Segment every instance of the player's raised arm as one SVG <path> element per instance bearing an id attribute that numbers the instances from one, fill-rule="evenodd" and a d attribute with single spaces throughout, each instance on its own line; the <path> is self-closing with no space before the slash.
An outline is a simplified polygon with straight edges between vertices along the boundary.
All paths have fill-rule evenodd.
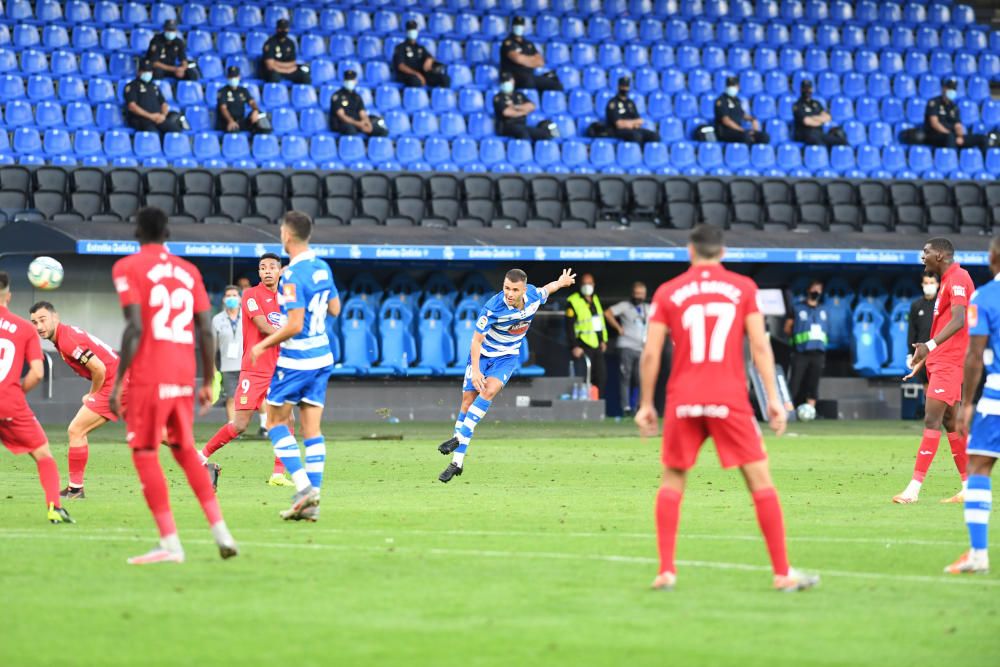
<path id="1" fill-rule="evenodd" d="M 559 278 L 545 285 L 543 288 L 548 295 L 550 295 L 562 288 L 572 286 L 576 280 L 576 275 L 571 268 L 568 268 L 563 270 Z"/>
<path id="2" fill-rule="evenodd" d="M 763 315 L 759 312 L 754 312 L 747 315 L 745 321 L 745 326 L 750 345 L 753 362 L 762 380 L 767 396 L 767 415 L 770 427 L 779 437 L 785 430 L 787 417 L 777 389 L 774 359 L 769 338 L 765 328 Z"/>
<path id="3" fill-rule="evenodd" d="M 646 342 L 640 360 L 640 405 L 635 417 L 635 421 L 642 437 L 655 436 L 658 432 L 658 416 L 654 404 L 656 382 L 660 371 L 663 349 L 668 332 L 667 325 L 658 321 L 652 320 L 648 323 Z"/>

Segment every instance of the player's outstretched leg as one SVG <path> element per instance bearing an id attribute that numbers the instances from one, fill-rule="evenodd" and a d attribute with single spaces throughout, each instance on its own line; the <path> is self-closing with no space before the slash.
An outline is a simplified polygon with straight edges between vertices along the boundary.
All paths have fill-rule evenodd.
<path id="1" fill-rule="evenodd" d="M 156 523 L 160 536 L 159 545 L 145 554 L 128 559 L 128 564 L 139 565 L 162 563 L 184 563 L 184 552 L 180 542 L 169 502 L 169 494 L 165 478 L 159 461 L 157 449 L 153 448 L 133 449 L 132 458 L 141 483 L 144 497 Z"/>
<path id="2" fill-rule="evenodd" d="M 226 559 L 238 555 L 238 548 L 224 521 L 217 497 L 209 475 L 206 474 L 197 451 L 193 446 L 181 445 L 172 445 L 170 448 L 175 460 L 183 470 L 190 486 L 197 498 L 203 510 L 222 558 Z"/>
<path id="3" fill-rule="evenodd" d="M 989 572 L 988 545 L 988 525 L 992 502 L 991 482 L 989 474 L 993 462 L 985 463 L 981 466 L 975 466 L 975 473 L 969 476 L 967 489 L 965 495 L 965 517 L 970 539 L 970 549 L 945 569 L 945 573 L 953 574 L 974 573 L 985 573 Z M 975 456 L 972 461 L 978 463 L 977 459 L 986 458 Z M 974 474 L 983 472 L 987 474 Z"/>
<path id="4" fill-rule="evenodd" d="M 491 405 L 491 399 L 499 390 L 499 386 L 494 387 L 493 383 L 500 383 L 493 377 L 487 379 L 487 391 L 476 397 L 469 407 L 458 435 L 459 444 L 454 452 L 452 461 L 439 477 L 439 481 L 447 483 L 455 476 L 463 474 L 464 459 L 478 423 L 482 420 Z M 490 396 L 489 400 L 486 395 Z"/>
<path id="5" fill-rule="evenodd" d="M 52 524 L 75 523 L 66 510 L 61 507 L 59 491 L 60 483 L 58 468 L 47 443 L 31 452 L 31 456 L 35 460 L 41 485 L 44 493 L 47 512 L 47 518 Z"/>
<path id="6" fill-rule="evenodd" d="M 298 518 L 301 511 L 306 508 L 316 504 L 319 499 L 319 491 L 312 487 L 301 457 L 301 453 L 296 438 L 292 436 L 288 426 L 283 423 L 279 423 L 269 429 L 269 434 L 274 450 L 275 455 L 279 458 L 292 478 L 297 490 L 293 497 L 291 508 L 281 513 L 281 517 L 287 520 L 294 520 Z"/>

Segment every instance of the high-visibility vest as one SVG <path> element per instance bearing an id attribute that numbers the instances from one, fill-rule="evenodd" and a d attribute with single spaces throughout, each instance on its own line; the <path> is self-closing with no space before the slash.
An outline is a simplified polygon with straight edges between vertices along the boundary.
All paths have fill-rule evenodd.
<path id="1" fill-rule="evenodd" d="M 600 342 L 607 342 L 608 338 L 607 327 L 602 306 L 600 300 L 595 293 L 592 297 L 592 304 L 588 304 L 584 297 L 577 292 L 571 295 L 567 300 L 567 304 L 572 311 L 575 319 L 574 324 L 574 331 L 578 339 L 591 348 L 598 348 Z M 595 316 L 600 318 L 600 331 L 595 330 L 594 321 Z"/>

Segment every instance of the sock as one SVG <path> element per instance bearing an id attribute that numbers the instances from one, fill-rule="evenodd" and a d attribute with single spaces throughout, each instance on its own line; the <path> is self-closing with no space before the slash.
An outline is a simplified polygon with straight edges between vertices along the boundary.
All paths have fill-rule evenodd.
<path id="1" fill-rule="evenodd" d="M 216 495 L 211 483 L 210 477 L 201 461 L 197 451 L 193 446 L 171 446 L 171 451 L 175 460 L 183 470 L 190 486 L 198 500 L 202 508 L 210 526 L 222 520 L 222 515 Z"/>
<path id="2" fill-rule="evenodd" d="M 489 409 L 491 402 L 479 396 L 474 401 L 467 412 L 457 435 L 460 445 L 453 458 L 453 462 L 461 467 L 466 452 L 476 427 Z"/>
<path id="3" fill-rule="evenodd" d="M 968 455 L 966 449 L 967 439 L 958 433 L 953 432 L 949 432 L 947 436 L 955 464 L 963 483 L 968 479 L 967 467 L 968 461 Z"/>
<path id="4" fill-rule="evenodd" d="M 940 430 L 924 429 L 923 436 L 918 451 L 912 480 L 922 483 L 924 480 L 938 448 L 941 434 Z"/>
<path id="5" fill-rule="evenodd" d="M 765 539 L 775 575 L 784 576 L 788 574 L 789 568 L 782 511 L 776 490 L 772 487 L 754 492 L 752 496 L 759 525 Z"/>
<path id="6" fill-rule="evenodd" d="M 228 422 L 214 434 L 201 451 L 201 456 L 207 459 L 214 453 L 233 440 L 239 435 L 233 423 Z"/>
<path id="7" fill-rule="evenodd" d="M 137 449 L 132 452 L 133 462 L 142 486 L 142 490 L 148 506 L 152 513 L 162 539 L 172 535 L 176 537 L 176 527 L 170 507 L 168 490 L 156 449 Z"/>
<path id="8" fill-rule="evenodd" d="M 464 459 L 468 446 L 467 444 L 460 444 L 456 449 L 453 455 L 453 461 L 457 466 L 462 467 L 463 465 Z"/>
<path id="9" fill-rule="evenodd" d="M 679 523 L 682 494 L 675 490 L 667 487 L 661 487 L 656 497 L 655 508 L 658 547 L 660 556 L 660 566 L 659 575 L 665 572 L 676 573 L 675 556 L 676 540 Z"/>
<path id="10" fill-rule="evenodd" d="M 305 468 L 310 485 L 317 489 L 321 489 L 326 457 L 325 439 L 321 436 L 304 440 L 305 450 Z"/>
<path id="11" fill-rule="evenodd" d="M 458 437 L 462 426 L 465 420 L 467 413 L 463 412 L 458 414 L 455 424 L 454 433 L 454 437 Z"/>
<path id="12" fill-rule="evenodd" d="M 266 413 L 258 413 L 259 418 L 260 428 L 265 429 L 266 429 L 267 425 L 267 420 Z"/>
<path id="13" fill-rule="evenodd" d="M 988 525 L 992 502 L 991 483 L 990 477 L 985 475 L 971 475 L 968 479 L 968 489 L 965 496 L 965 504 L 964 515 L 970 538 L 970 545 L 973 550 L 980 550 L 985 553 L 988 543 Z"/>
<path id="14" fill-rule="evenodd" d="M 274 450 L 275 455 L 282 463 L 291 476 L 296 486 L 297 490 L 301 492 L 310 486 L 309 478 L 304 468 L 299 447 L 297 442 L 286 425 L 281 424 L 270 429 L 269 434 Z"/>
<path id="15" fill-rule="evenodd" d="M 58 469 L 55 459 L 51 457 L 41 459 L 37 459 L 36 462 L 39 478 L 45 497 L 46 507 L 52 505 L 56 507 L 60 507 L 60 481 Z"/>
<path id="16" fill-rule="evenodd" d="M 272 475 L 281 475 L 285 472 L 285 468 L 280 459 L 276 456 L 274 459 L 274 463 L 272 473 Z"/>
<path id="17" fill-rule="evenodd" d="M 84 486 L 84 474 L 89 454 L 89 449 L 87 444 L 81 446 L 69 448 L 68 459 L 69 483 L 69 487 L 80 488 Z"/>

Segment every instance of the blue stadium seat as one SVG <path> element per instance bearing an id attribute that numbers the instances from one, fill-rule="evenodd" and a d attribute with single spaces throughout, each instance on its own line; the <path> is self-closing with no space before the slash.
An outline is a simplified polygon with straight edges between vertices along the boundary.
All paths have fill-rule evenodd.
<path id="1" fill-rule="evenodd" d="M 882 167 L 890 173 L 894 175 L 901 172 L 907 168 L 906 159 L 906 152 L 903 147 L 895 144 L 889 144 L 882 149 Z"/>
<path id="2" fill-rule="evenodd" d="M 302 168 L 304 167 L 294 165 L 314 164 L 310 159 L 310 149 L 309 144 L 304 137 L 291 135 L 281 138 L 281 155 L 286 164 L 293 165 L 294 168 Z"/>
<path id="3" fill-rule="evenodd" d="M 338 153 L 341 160 L 346 163 L 354 162 L 362 159 L 366 154 L 366 150 L 364 140 L 358 136 L 341 136 L 338 141 Z"/>
<path id="4" fill-rule="evenodd" d="M 799 147 L 795 145 L 785 144 L 780 144 L 777 152 L 776 163 L 778 167 L 789 173 L 796 169 L 802 167 L 802 154 Z"/>
<path id="5" fill-rule="evenodd" d="M 43 148 L 45 155 L 50 158 L 58 156 L 63 156 L 72 154 L 73 150 L 71 142 L 70 134 L 65 130 L 57 128 L 52 128 L 45 131 L 44 135 Z"/>
<path id="6" fill-rule="evenodd" d="M 35 123 L 38 127 L 43 129 L 52 127 L 56 127 L 64 125 L 63 111 L 61 105 L 55 102 L 49 101 L 45 101 L 36 105 L 35 114 Z"/>
<path id="7" fill-rule="evenodd" d="M 193 140 L 193 154 L 195 158 L 202 162 L 212 159 L 218 159 L 221 155 L 221 151 L 218 136 L 210 132 L 201 132 L 194 135 Z"/>
<path id="8" fill-rule="evenodd" d="M 955 149 L 947 148 L 939 148 L 934 151 L 934 158 L 933 163 L 936 170 L 947 175 L 951 174 L 951 172 L 957 171 L 959 167 L 959 160 L 958 153 Z"/>
<path id="9" fill-rule="evenodd" d="M 293 133 L 298 131 L 298 119 L 293 109 L 286 107 L 273 109 L 270 113 L 272 121 L 273 132 L 279 136 Z"/>
<path id="10" fill-rule="evenodd" d="M 321 166 L 337 159 L 337 146 L 336 141 L 332 136 L 325 134 L 318 134 L 311 137 L 309 143 L 309 155 L 310 159 Z M 263 137 L 259 136 L 254 139 L 254 156 L 259 160 L 270 160 L 277 159 L 280 155 L 280 151 L 276 138 L 272 146 L 269 142 L 261 148 L 263 154 L 258 154 L 258 143 Z"/>
<path id="11" fill-rule="evenodd" d="M 420 140 L 414 137 L 402 137 L 397 141 L 396 148 L 396 157 L 404 166 L 412 164 L 423 160 L 423 145 Z"/>
<path id="12" fill-rule="evenodd" d="M 933 164 L 933 160 L 931 150 L 926 146 L 910 146 L 908 152 L 908 165 L 911 170 L 919 174 L 924 172 L 930 170 Z"/>
<path id="13" fill-rule="evenodd" d="M 971 175 L 975 175 L 983 171 L 985 167 L 982 151 L 972 148 L 968 149 L 962 149 L 959 154 L 959 167 L 961 171 Z"/>
<path id="14" fill-rule="evenodd" d="M 574 168 L 584 166 L 588 160 L 587 145 L 578 140 L 570 140 L 562 142 L 562 163 L 570 168 Z"/>
<path id="15" fill-rule="evenodd" d="M 667 144 L 659 142 L 651 142 L 643 145 L 643 163 L 650 169 L 655 171 L 667 167 L 670 163 L 670 159 Z"/>
<path id="16" fill-rule="evenodd" d="M 248 160 L 251 156 L 250 144 L 246 133 L 238 132 L 240 133 L 227 133 L 223 136 L 222 147 L 222 156 L 231 163 L 235 163 L 241 160 Z"/>
<path id="17" fill-rule="evenodd" d="M 730 143 L 725 145 L 724 155 L 724 159 L 726 167 L 735 173 L 739 170 L 748 168 L 751 164 L 749 146 L 745 144 Z"/>
<path id="18" fill-rule="evenodd" d="M 15 100 L 7 103 L 4 115 L 4 120 L 5 124 L 11 127 L 19 127 L 33 124 L 33 119 L 32 108 L 30 104 L 24 101 L 19 100 Z"/>

